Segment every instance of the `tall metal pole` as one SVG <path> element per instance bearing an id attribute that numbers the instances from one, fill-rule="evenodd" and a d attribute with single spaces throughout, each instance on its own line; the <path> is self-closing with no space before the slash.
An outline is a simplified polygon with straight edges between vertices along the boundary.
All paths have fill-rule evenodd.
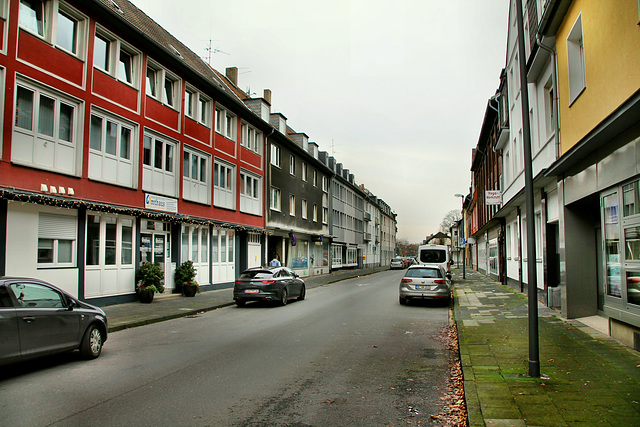
<path id="1" fill-rule="evenodd" d="M 520 91 L 522 110 L 523 142 L 524 146 L 524 171 L 527 226 L 527 249 L 528 289 L 528 314 L 529 336 L 529 377 L 540 377 L 540 371 L 538 331 L 537 282 L 535 240 L 535 219 L 533 185 L 529 109 L 525 49 L 522 0 L 516 0 L 516 15 L 518 35 L 518 49 L 520 84 Z"/>

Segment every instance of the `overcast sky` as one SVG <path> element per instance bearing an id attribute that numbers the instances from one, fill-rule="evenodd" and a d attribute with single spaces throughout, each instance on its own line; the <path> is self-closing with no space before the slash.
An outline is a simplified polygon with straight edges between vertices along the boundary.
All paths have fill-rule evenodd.
<path id="1" fill-rule="evenodd" d="M 469 192 L 471 151 L 476 146 L 488 99 L 495 93 L 505 60 L 509 0 L 308 0 L 133 0 L 134 4 L 204 59 L 223 74 L 226 67 L 239 67 L 239 87 L 260 98 L 265 88 L 272 90 L 272 112 L 281 112 L 295 131 L 304 133 L 354 174 L 357 181 L 391 206 L 398 219 L 398 238 L 417 243 L 438 230 L 441 220 L 449 210 L 461 208 L 461 200 L 453 194 Z"/>

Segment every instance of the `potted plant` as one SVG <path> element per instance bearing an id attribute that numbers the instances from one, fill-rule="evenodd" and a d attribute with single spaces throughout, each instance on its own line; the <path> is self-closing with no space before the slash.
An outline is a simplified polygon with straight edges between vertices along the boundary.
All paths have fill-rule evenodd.
<path id="1" fill-rule="evenodd" d="M 200 292 L 199 285 L 195 279 L 197 269 L 196 271 L 192 261 L 189 260 L 184 262 L 179 266 L 176 269 L 174 276 L 176 288 L 182 288 L 182 293 L 187 297 L 191 297 L 195 296 L 195 294 Z"/>
<path id="2" fill-rule="evenodd" d="M 164 273 L 160 267 L 153 263 L 146 262 L 140 266 L 136 273 L 135 280 L 136 278 L 136 292 L 140 301 L 144 303 L 152 303 L 155 292 L 164 293 L 164 286 L 163 282 L 164 278 Z"/>

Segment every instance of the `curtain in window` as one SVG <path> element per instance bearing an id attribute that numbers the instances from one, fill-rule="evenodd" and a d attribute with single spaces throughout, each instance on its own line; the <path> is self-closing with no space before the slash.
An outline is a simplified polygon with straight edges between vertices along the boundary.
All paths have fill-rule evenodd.
<path id="1" fill-rule="evenodd" d="M 33 116 L 33 100 L 34 92 L 18 86 L 17 92 L 15 126 L 28 130 L 32 130 Z"/>

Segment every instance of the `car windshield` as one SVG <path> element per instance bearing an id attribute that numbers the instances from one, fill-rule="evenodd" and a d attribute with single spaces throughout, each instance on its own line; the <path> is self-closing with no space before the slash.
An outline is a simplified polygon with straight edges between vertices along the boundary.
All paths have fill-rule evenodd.
<path id="1" fill-rule="evenodd" d="M 431 250 L 422 250 L 420 253 L 420 261 L 423 263 L 442 263 L 446 261 L 446 254 L 444 250 L 433 249 Z"/>
<path id="2" fill-rule="evenodd" d="M 239 278 L 242 279 L 269 279 L 273 278 L 273 273 L 270 271 L 261 270 L 257 270 L 255 271 L 246 271 L 242 273 L 241 274 Z"/>
<path id="3" fill-rule="evenodd" d="M 409 269 L 404 277 L 423 278 L 442 278 L 441 271 L 435 268 L 417 268 L 413 269 Z"/>
<path id="4" fill-rule="evenodd" d="M 392 262 L 401 262 L 403 261 L 399 258 L 396 258 L 392 259 Z"/>

